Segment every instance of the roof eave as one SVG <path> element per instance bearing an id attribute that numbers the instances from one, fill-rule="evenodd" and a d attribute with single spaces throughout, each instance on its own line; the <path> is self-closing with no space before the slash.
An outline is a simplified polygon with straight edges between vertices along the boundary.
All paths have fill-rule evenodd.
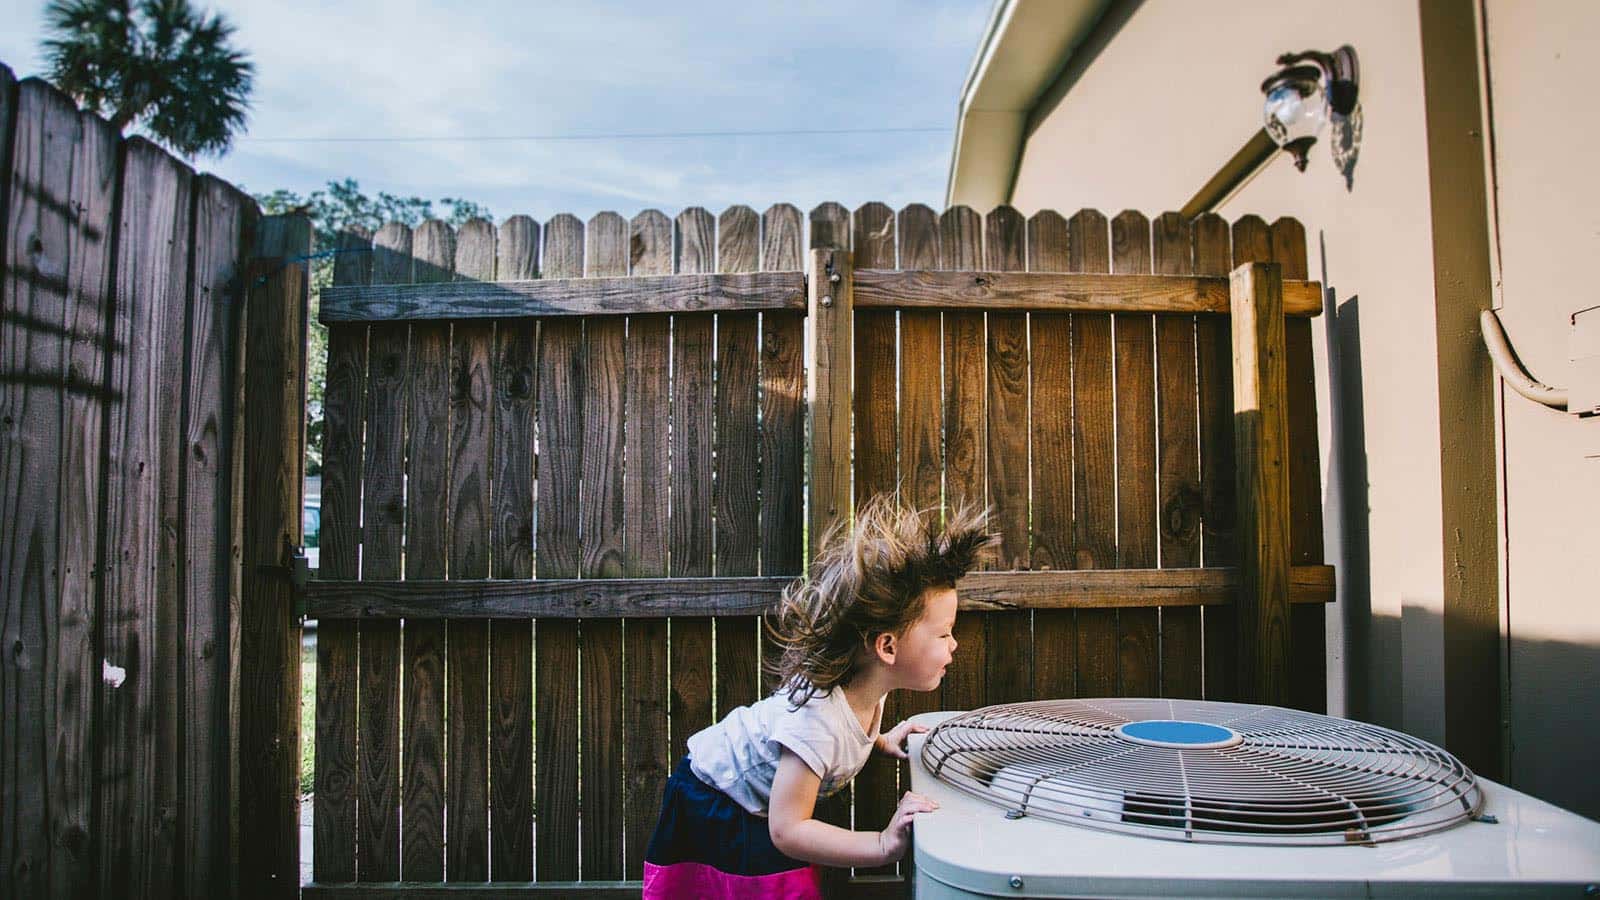
<path id="1" fill-rule="evenodd" d="M 985 211 L 1008 200 L 1020 155 L 1028 114 L 1105 11 L 1111 0 L 997 0 L 961 93 L 955 139 L 947 179 L 946 206 L 961 204 Z"/>

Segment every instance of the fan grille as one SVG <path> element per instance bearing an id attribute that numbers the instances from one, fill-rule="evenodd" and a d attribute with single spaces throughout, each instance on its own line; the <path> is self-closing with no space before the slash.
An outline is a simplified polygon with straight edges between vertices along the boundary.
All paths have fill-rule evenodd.
<path id="1" fill-rule="evenodd" d="M 1484 799 L 1471 771 L 1452 755 L 1427 742 L 1374 725 L 1275 707 L 1204 701 L 1137 699 L 1079 699 L 991 706 L 949 718 L 930 732 L 921 749 L 922 764 L 941 781 L 1004 808 L 1010 817 L 1033 816 L 1087 827 L 1173 840 L 1278 845 L 1369 843 L 1398 840 L 1447 828 L 1478 814 Z M 1175 744 L 1140 737 L 1172 734 Z M 1209 742 L 1201 748 L 1182 747 L 1202 737 Z"/>

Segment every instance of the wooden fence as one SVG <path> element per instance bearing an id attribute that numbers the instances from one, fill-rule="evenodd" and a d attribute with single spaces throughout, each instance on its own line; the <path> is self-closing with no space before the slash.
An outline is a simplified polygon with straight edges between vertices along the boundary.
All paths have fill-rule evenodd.
<path id="1" fill-rule="evenodd" d="M 240 792 L 236 789 L 240 580 L 237 416 L 242 315 L 241 260 L 257 229 L 256 204 L 235 188 L 192 170 L 140 138 L 122 140 L 113 129 L 38 79 L 18 83 L 0 65 L 0 235 L 0 502 L 0 695 L 0 893 L 14 897 L 215 897 L 234 893 Z"/>
<path id="2" fill-rule="evenodd" d="M 1269 699 L 1318 710 L 1323 699 L 1321 604 L 1332 598 L 1332 571 L 1318 562 L 1319 484 L 1307 317 L 1320 311 L 1320 290 L 1305 280 L 1304 232 L 1297 222 L 1164 216 L 993 212 L 868 204 L 852 212 L 830 202 L 803 219 L 794 206 L 621 216 L 467 223 L 457 234 L 439 222 L 346 238 L 334 286 L 321 300 L 330 335 L 321 576 L 308 590 L 310 613 L 319 619 L 315 881 L 306 896 L 359 896 L 461 881 L 486 896 L 516 890 L 634 892 L 664 779 L 689 734 L 761 694 L 758 613 L 803 566 L 806 543 L 872 493 L 899 488 L 921 506 L 987 502 L 1003 544 L 996 568 L 963 581 L 960 650 L 940 695 L 894 697 L 885 718 L 1038 697 L 1122 695 Z M 1290 544 L 1274 575 L 1251 553 L 1242 572 L 1235 528 L 1235 457 L 1229 269 L 1257 260 L 1262 294 L 1283 305 L 1288 388 L 1264 387 L 1277 410 L 1287 403 Z M 819 816 L 859 828 L 881 828 L 904 773 L 876 761 Z M 853 890 L 898 889 L 893 870 L 857 870 Z M 1236 652 L 1239 633 L 1260 634 L 1273 653 Z M 1241 523 L 1285 518 L 1268 504 Z"/>

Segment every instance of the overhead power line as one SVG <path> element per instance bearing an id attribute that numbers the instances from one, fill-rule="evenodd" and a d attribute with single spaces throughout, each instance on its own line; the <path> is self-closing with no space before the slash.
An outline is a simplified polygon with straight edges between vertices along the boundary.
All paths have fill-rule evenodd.
<path id="1" fill-rule="evenodd" d="M 811 129 L 620 133 L 515 135 L 435 136 L 333 136 L 263 137 L 241 136 L 238 141 L 257 143 L 409 143 L 478 142 L 555 142 L 719 138 L 777 136 L 895 134 L 951 132 L 950 127 L 907 127 L 901 128 Z"/>

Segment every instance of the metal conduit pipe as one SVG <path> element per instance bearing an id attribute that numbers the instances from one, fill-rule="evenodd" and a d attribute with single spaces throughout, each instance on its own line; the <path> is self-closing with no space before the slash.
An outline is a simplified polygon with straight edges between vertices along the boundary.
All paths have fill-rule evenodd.
<path id="1" fill-rule="evenodd" d="M 1480 311 L 1480 325 L 1485 345 L 1499 375 L 1521 396 L 1552 408 L 1565 411 L 1568 403 L 1568 392 L 1564 389 L 1552 387 L 1535 380 L 1517 361 L 1496 313 L 1490 309 Z"/>

